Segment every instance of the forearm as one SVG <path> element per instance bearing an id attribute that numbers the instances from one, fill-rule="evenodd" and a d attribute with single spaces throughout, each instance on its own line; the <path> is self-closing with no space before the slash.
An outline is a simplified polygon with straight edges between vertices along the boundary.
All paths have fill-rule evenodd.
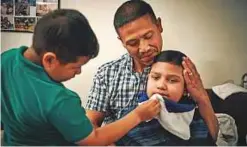
<path id="1" fill-rule="evenodd" d="M 203 100 L 198 103 L 199 111 L 207 126 L 208 126 L 209 132 L 213 139 L 216 140 L 217 138 L 218 132 L 219 130 L 217 117 L 216 117 L 210 101 L 208 96 L 205 96 L 205 98 Z"/>
<path id="2" fill-rule="evenodd" d="M 99 127 L 94 130 L 95 132 L 95 139 L 91 139 L 93 140 L 87 142 L 86 145 L 108 145 L 113 143 L 118 140 L 126 134 L 133 128 L 141 122 L 141 120 L 134 111 L 133 111 L 121 119 L 117 121 L 107 125 L 100 127 Z"/>

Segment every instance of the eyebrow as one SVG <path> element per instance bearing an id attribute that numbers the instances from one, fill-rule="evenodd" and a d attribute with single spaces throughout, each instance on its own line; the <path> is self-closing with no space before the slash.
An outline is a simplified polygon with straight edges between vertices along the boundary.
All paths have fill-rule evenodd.
<path id="1" fill-rule="evenodd" d="M 148 32 L 143 35 L 144 36 L 148 35 L 149 33 L 153 33 L 152 29 L 151 31 L 150 29 Z"/>
<path id="2" fill-rule="evenodd" d="M 126 43 L 127 44 L 128 44 L 132 41 L 136 41 L 138 39 L 129 39 L 131 40 L 127 40 Z M 143 35 L 141 36 L 145 36 L 149 34 L 149 33 L 153 33 L 153 30 L 150 30 Z"/>
<path id="3" fill-rule="evenodd" d="M 175 77 L 181 79 L 180 76 L 173 74 L 167 74 L 168 77 Z M 150 74 L 161 75 L 160 73 L 151 71 Z"/>
<path id="4" fill-rule="evenodd" d="M 172 74 L 169 74 L 166 76 L 170 77 L 174 77 L 180 79 L 181 79 L 180 76 Z"/>
<path id="5" fill-rule="evenodd" d="M 160 73 L 151 71 L 150 74 L 156 74 L 160 75 Z"/>

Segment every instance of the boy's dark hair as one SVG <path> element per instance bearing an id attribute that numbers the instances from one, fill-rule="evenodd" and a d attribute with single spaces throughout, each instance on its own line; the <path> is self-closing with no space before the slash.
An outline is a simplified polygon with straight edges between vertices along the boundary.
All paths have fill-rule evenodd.
<path id="1" fill-rule="evenodd" d="M 154 22 L 156 22 L 156 17 L 151 6 L 147 3 L 145 1 L 139 0 L 131 0 L 122 4 L 117 10 L 114 16 L 114 26 L 117 33 L 118 33 L 117 29 L 126 24 L 136 19 L 137 19 L 146 14 L 149 14 Z"/>
<path id="2" fill-rule="evenodd" d="M 163 51 L 158 55 L 154 58 L 154 63 L 159 62 L 166 62 L 171 63 L 175 65 L 182 66 L 183 57 L 188 57 L 185 54 L 179 51 L 171 50 L 166 50 L 164 51 Z"/>
<path id="3" fill-rule="evenodd" d="M 99 51 L 99 46 L 97 38 L 85 16 L 76 10 L 70 9 L 59 9 L 51 12 L 42 17 L 37 23 L 34 30 L 32 45 L 36 53 L 40 56 L 46 52 L 53 52 L 58 58 L 62 63 L 67 63 L 76 62 L 78 57 L 83 56 L 87 56 L 93 58 L 97 56 Z"/>

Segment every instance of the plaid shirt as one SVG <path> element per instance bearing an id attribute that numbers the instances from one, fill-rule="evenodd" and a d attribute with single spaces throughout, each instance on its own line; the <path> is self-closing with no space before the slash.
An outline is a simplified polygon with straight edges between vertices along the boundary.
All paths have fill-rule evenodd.
<path id="1" fill-rule="evenodd" d="M 144 68 L 144 72 L 140 73 L 134 72 L 132 66 L 133 61 L 129 54 L 125 54 L 118 60 L 113 61 L 105 64 L 100 67 L 93 80 L 93 85 L 91 89 L 88 97 L 88 101 L 86 105 L 87 110 L 88 109 L 106 113 L 105 123 L 109 123 L 117 120 L 122 117 L 124 110 L 134 107 L 138 105 L 138 100 L 137 100 L 139 92 L 145 89 L 147 77 L 151 67 Z"/>
<path id="2" fill-rule="evenodd" d="M 138 104 L 138 96 L 140 92 L 145 91 L 147 78 L 151 67 L 146 67 L 142 73 L 138 73 L 133 71 L 133 60 L 128 54 L 124 54 L 120 59 L 106 63 L 99 68 L 93 80 L 93 85 L 91 89 L 88 97 L 88 101 L 86 105 L 86 109 L 102 112 L 106 114 L 104 121 L 104 123 L 108 123 L 113 122 L 121 118 L 127 114 L 135 108 Z M 133 129 L 126 135 L 115 144 L 120 145 L 133 145 L 131 146 L 145 145 L 149 146 L 154 145 L 186 145 L 185 141 L 173 135 L 166 131 L 155 119 L 149 122 L 143 122 Z M 207 134 L 207 131 L 200 131 L 199 135 L 200 134 Z"/>

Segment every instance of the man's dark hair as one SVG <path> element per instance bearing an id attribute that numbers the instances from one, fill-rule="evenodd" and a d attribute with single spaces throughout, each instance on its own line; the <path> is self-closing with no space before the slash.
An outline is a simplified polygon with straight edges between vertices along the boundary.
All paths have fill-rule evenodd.
<path id="1" fill-rule="evenodd" d="M 32 45 L 36 53 L 40 56 L 46 52 L 53 52 L 58 58 L 62 63 L 67 63 L 76 62 L 78 57 L 83 56 L 87 56 L 93 58 L 97 56 L 99 51 L 99 46 L 97 38 L 85 16 L 76 10 L 70 9 L 59 9 L 51 12 L 42 17 L 37 23 L 34 30 Z"/>
<path id="2" fill-rule="evenodd" d="M 136 19 L 137 19 L 146 14 L 149 14 L 154 22 L 156 22 L 156 17 L 151 6 L 147 3 L 145 1 L 139 0 L 131 0 L 122 4 L 117 10 L 114 16 L 114 26 L 117 33 L 118 33 L 117 29 L 126 24 Z"/>
<path id="3" fill-rule="evenodd" d="M 159 62 L 165 62 L 180 66 L 182 66 L 183 57 L 187 57 L 186 55 L 179 51 L 171 50 L 166 50 L 164 51 L 163 51 L 154 58 L 154 63 Z"/>

